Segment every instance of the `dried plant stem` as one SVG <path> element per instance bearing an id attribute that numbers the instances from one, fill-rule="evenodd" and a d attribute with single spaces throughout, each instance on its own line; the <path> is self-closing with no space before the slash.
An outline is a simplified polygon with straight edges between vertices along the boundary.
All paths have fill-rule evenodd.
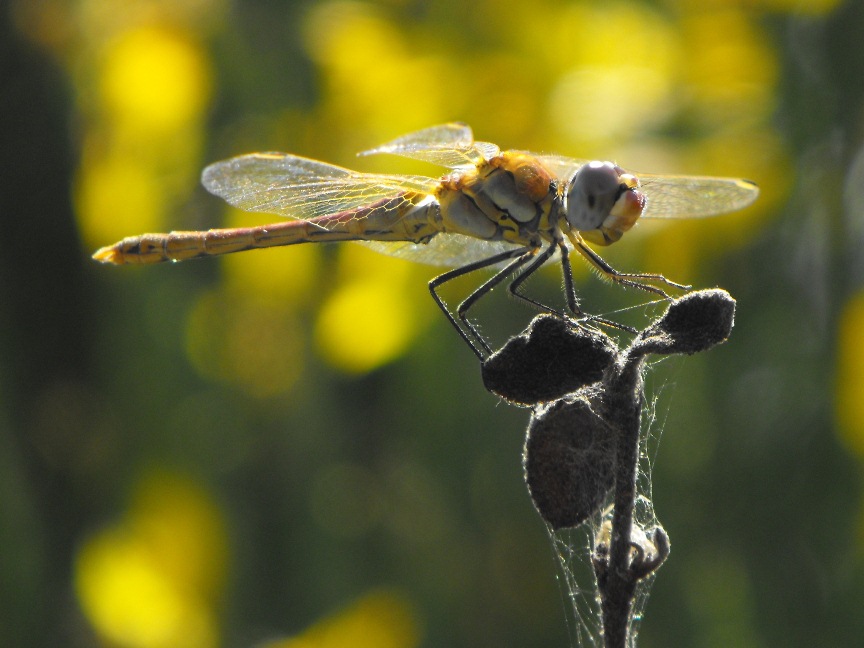
<path id="1" fill-rule="evenodd" d="M 644 356 L 634 357 L 627 355 L 622 363 L 616 363 L 611 369 L 606 391 L 606 415 L 617 431 L 614 501 L 612 520 L 612 532 L 608 558 L 597 573 L 598 585 L 601 597 L 601 607 L 605 648 L 626 648 L 630 617 L 635 590 L 639 580 L 631 564 L 631 541 L 639 449 L 639 439 L 643 385 L 641 367 Z M 595 560 L 595 571 L 599 563 Z"/>

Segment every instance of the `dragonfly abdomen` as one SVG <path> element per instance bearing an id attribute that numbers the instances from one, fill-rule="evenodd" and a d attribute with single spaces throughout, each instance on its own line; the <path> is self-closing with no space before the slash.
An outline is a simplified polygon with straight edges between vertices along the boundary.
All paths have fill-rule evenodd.
<path id="1" fill-rule="evenodd" d="M 438 205 L 433 201 L 413 202 L 408 195 L 378 202 L 360 208 L 304 220 L 295 220 L 244 228 L 213 229 L 205 231 L 177 231 L 166 233 L 154 233 L 126 238 L 111 246 L 100 249 L 92 256 L 100 262 L 118 264 L 151 264 L 169 261 L 180 261 L 207 256 L 214 256 L 261 248 L 283 246 L 311 242 L 362 240 L 427 242 L 441 230 L 438 224 Z"/>
<path id="2" fill-rule="evenodd" d="M 181 261 L 199 257 L 220 255 L 252 249 L 300 243 L 311 239 L 306 231 L 309 223 L 302 221 L 287 221 L 283 223 L 246 228 L 214 229 L 206 231 L 175 231 L 167 233 L 152 233 L 126 238 L 111 246 L 100 249 L 92 256 L 100 262 L 118 264 L 153 264 L 168 261 Z"/>

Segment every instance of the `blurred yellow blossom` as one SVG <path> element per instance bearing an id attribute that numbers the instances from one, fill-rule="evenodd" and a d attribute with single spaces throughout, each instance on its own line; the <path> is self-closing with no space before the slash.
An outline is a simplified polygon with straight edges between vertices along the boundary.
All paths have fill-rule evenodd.
<path id="1" fill-rule="evenodd" d="M 145 26 L 132 28 L 115 35 L 105 46 L 94 63 L 96 74 L 84 87 L 90 89 L 79 98 L 88 126 L 85 149 L 77 179 L 76 203 L 79 221 L 85 240 L 93 246 L 130 235 L 164 228 L 167 214 L 181 205 L 195 189 L 199 170 L 205 113 L 210 97 L 211 76 L 208 57 L 191 33 L 167 27 Z M 179 214 L 174 220 L 178 225 L 182 222 Z"/>
<path id="2" fill-rule="evenodd" d="M 839 433 L 846 446 L 860 458 L 864 459 L 864 392 L 864 292 L 860 292 L 848 301 L 843 311 L 839 324 L 837 356 L 836 391 L 835 409 Z"/>
<path id="3" fill-rule="evenodd" d="M 318 622 L 298 637 L 266 643 L 264 648 L 412 648 L 419 645 L 420 630 L 410 604 L 399 594 L 389 591 L 375 591 L 368 594 L 347 608 Z"/>
<path id="4" fill-rule="evenodd" d="M 385 276 L 377 279 L 349 282 L 340 285 L 323 305 L 319 314 L 316 329 L 316 341 L 322 355 L 335 366 L 350 373 L 364 373 L 389 362 L 402 354 L 416 334 L 417 321 L 410 307 L 410 291 L 393 285 Z"/>
<path id="5" fill-rule="evenodd" d="M 217 607 L 224 583 L 227 555 L 225 532 L 220 513 L 201 488 L 185 478 L 163 474 L 150 474 L 140 482 L 128 512 L 120 522 L 91 536 L 78 551 L 75 566 L 75 587 L 81 607 L 98 634 L 113 645 L 135 648 L 206 648 L 218 645 Z"/>
<path id="6" fill-rule="evenodd" d="M 120 239 L 133 233 L 151 231 L 161 226 L 166 208 L 166 199 L 158 179 L 150 167 L 134 157 L 108 157 L 89 154 L 86 150 L 76 188 L 76 205 L 79 216 L 79 221 L 85 240 L 95 245 Z"/>
<path id="7" fill-rule="evenodd" d="M 416 56 L 408 44 L 408 34 L 370 4 L 341 1 L 320 3 L 309 14 L 304 28 L 305 43 L 310 56 L 323 69 L 324 93 L 321 113 L 326 123 L 351 124 L 354 130 L 369 131 L 385 139 L 395 133 L 411 131 L 418 124 L 431 124 L 446 118 L 453 106 L 446 97 L 456 96 L 457 77 L 449 76 L 445 61 L 430 55 Z M 448 84 L 434 83 L 430 81 L 445 78 Z"/>
<path id="8" fill-rule="evenodd" d="M 211 82 L 207 57 L 189 34 L 170 29 L 149 26 L 132 29 L 121 34 L 108 47 L 100 80 L 101 100 L 109 117 L 146 133 L 172 132 L 192 121 L 197 120 L 209 99 Z"/>
<path id="9" fill-rule="evenodd" d="M 750 14 L 731 7 L 712 11 L 701 9 L 695 5 L 687 5 L 680 20 L 680 28 L 686 53 L 679 92 L 690 118 L 708 127 L 729 126 L 767 120 L 773 109 L 778 70 L 777 56 L 766 33 Z"/>
<path id="10" fill-rule="evenodd" d="M 333 365 L 347 372 L 360 373 L 372 370 L 399 357 L 424 329 L 434 308 L 425 285 L 430 268 L 382 255 L 356 244 L 345 244 L 340 247 L 339 266 L 334 275 L 334 289 L 320 308 L 315 333 L 317 345 L 322 355 Z"/>
<path id="11" fill-rule="evenodd" d="M 549 97 L 549 116 L 555 129 L 593 154 L 617 139 L 638 136 L 650 131 L 670 115 L 676 98 L 675 73 L 682 56 L 676 32 L 668 20 L 641 3 L 612 2 L 601 5 L 573 4 L 561 14 L 557 12 L 544 16 L 556 37 L 551 42 L 565 44 L 563 53 L 559 51 L 555 58 L 569 66 L 557 79 Z"/>

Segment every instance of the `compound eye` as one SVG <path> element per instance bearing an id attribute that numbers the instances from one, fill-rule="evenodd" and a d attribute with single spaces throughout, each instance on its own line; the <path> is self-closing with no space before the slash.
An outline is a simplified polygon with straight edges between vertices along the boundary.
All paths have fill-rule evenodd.
<path id="1" fill-rule="evenodd" d="M 622 184 L 618 168 L 610 162 L 595 161 L 586 164 L 578 169 L 568 183 L 565 211 L 567 221 L 573 229 L 580 230 L 598 229 L 610 213 L 622 190 Z"/>

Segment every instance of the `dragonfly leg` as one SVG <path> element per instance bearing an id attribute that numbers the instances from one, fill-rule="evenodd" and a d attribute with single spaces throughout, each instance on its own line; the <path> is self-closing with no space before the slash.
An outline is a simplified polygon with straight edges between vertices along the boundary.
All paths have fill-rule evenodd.
<path id="1" fill-rule="evenodd" d="M 570 319 L 565 315 L 516 292 L 523 281 L 546 260 L 551 256 L 557 246 L 561 254 L 561 262 L 568 310 L 579 320 L 593 322 L 631 333 L 637 332 L 634 328 L 602 317 L 588 314 L 580 308 L 576 294 L 569 254 L 569 250 L 563 240 L 563 238 L 554 243 L 541 255 L 537 259 L 540 263 L 535 262 L 516 278 L 510 287 L 511 291 L 515 296 L 536 306 L 546 311 L 564 318 Z M 580 322 L 575 320 L 574 324 L 578 326 L 585 326 Z"/>
<path id="2" fill-rule="evenodd" d="M 468 310 L 481 298 L 487 294 L 496 286 L 515 272 L 527 262 L 532 261 L 530 267 L 535 266 L 537 260 L 549 256 L 545 252 L 539 256 L 535 256 L 537 248 L 528 247 L 523 253 L 481 285 L 458 305 L 457 314 L 460 320 L 475 338 L 479 340 L 486 351 L 492 353 L 488 345 L 471 322 L 467 318 Z M 532 300 L 518 294 L 519 298 L 532 303 L 537 303 Z M 545 306 L 539 305 L 542 309 L 549 310 Z"/>
<path id="3" fill-rule="evenodd" d="M 665 299 L 671 300 L 670 296 L 661 288 L 644 283 L 646 280 L 664 284 L 671 287 L 682 290 L 688 290 L 690 286 L 680 284 L 666 279 L 663 275 L 646 273 L 623 273 L 616 270 L 612 267 L 594 251 L 582 242 L 580 238 L 575 238 L 573 241 L 577 249 L 586 259 L 593 266 L 611 281 L 626 286 L 636 288 L 659 295 Z"/>
<path id="4" fill-rule="evenodd" d="M 552 243 L 540 254 L 535 257 L 532 263 L 521 272 L 509 285 L 509 291 L 514 297 L 535 307 L 545 312 L 564 317 L 564 314 L 550 307 L 520 293 L 519 289 L 526 280 L 530 276 L 551 257 L 559 243 Z M 565 289 L 567 293 L 567 305 L 570 311 L 577 315 L 583 314 L 577 303 L 571 275 L 569 271 L 569 260 L 566 255 L 566 246 L 561 245 L 563 252 L 562 260 L 565 270 Z"/>
<path id="5" fill-rule="evenodd" d="M 568 308 L 575 316 L 579 317 L 584 314 L 578 303 L 576 295 L 572 272 L 572 268 L 569 257 L 569 250 L 562 239 L 557 242 L 561 255 L 561 261 L 563 277 L 565 288 L 565 294 Z"/>
<path id="6" fill-rule="evenodd" d="M 437 304 L 453 326 L 479 359 L 483 360 L 491 353 L 491 349 L 476 329 L 466 318 L 467 309 L 481 297 L 486 294 L 512 272 L 520 267 L 534 256 L 537 248 L 531 247 L 522 247 L 513 249 L 473 263 L 454 269 L 436 277 L 429 282 L 430 293 Z M 450 311 L 438 294 L 437 289 L 442 285 L 458 277 L 512 259 L 512 262 L 473 292 L 459 306 L 457 310 L 459 322 Z M 460 320 L 468 330 L 468 333 L 459 325 Z"/>

